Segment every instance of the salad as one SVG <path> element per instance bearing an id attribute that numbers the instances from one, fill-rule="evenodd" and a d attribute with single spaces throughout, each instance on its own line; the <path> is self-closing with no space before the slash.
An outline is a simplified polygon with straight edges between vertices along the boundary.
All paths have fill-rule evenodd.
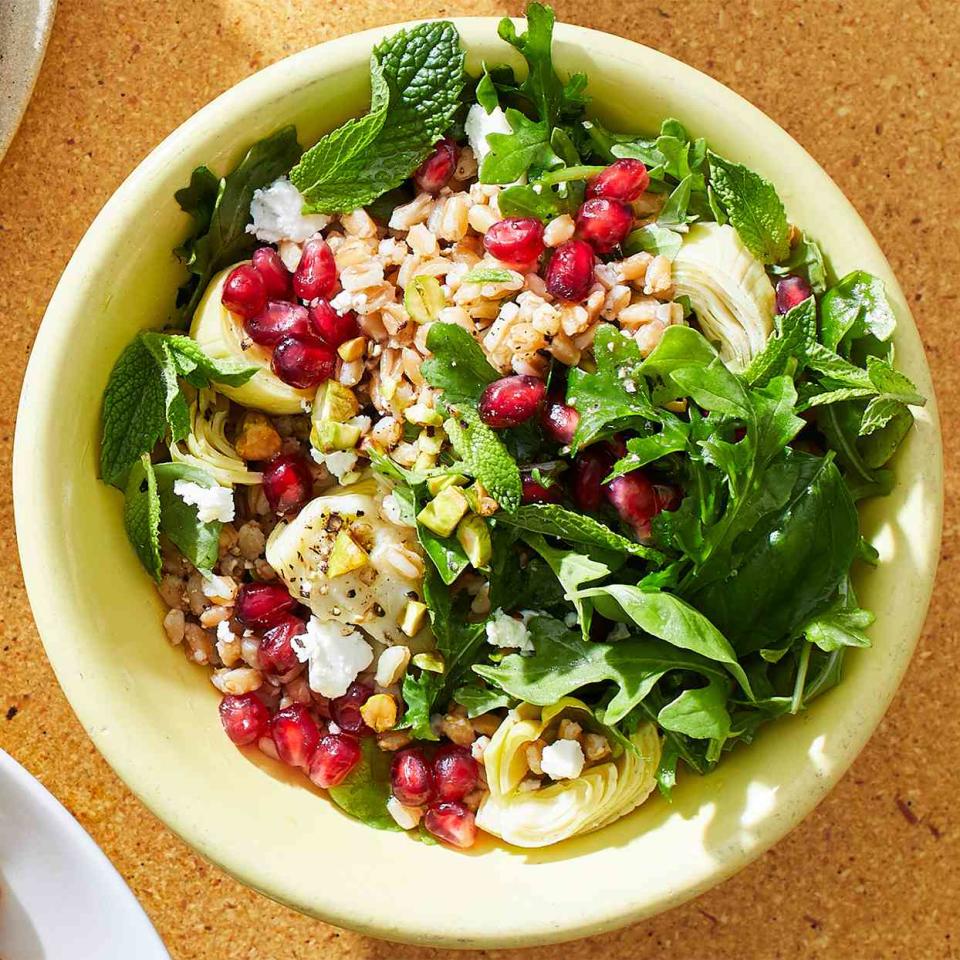
<path id="1" fill-rule="evenodd" d="M 895 365 L 893 316 L 880 279 L 862 271 L 834 277 L 815 240 L 791 224 L 773 185 L 667 118 L 656 132 L 611 131 L 596 117 L 583 74 L 561 77 L 551 61 L 553 11 L 533 2 L 523 33 L 505 18 L 498 32 L 528 63 L 522 79 L 509 65 L 484 64 L 480 76 L 467 75 L 458 31 L 448 22 L 428 22 L 388 37 L 371 52 L 371 108 L 304 149 L 290 126 L 254 144 L 225 176 L 199 166 L 175 197 L 191 224 L 177 252 L 187 276 L 163 328 L 140 333 L 117 360 L 103 396 L 101 479 L 124 492 L 124 527 L 167 608 L 162 622 L 169 640 L 210 673 L 227 737 L 299 769 L 341 809 L 373 826 L 466 848 L 483 832 L 518 846 L 547 846 L 622 818 L 657 790 L 669 797 L 679 777 L 706 773 L 773 719 L 796 712 L 840 682 L 848 648 L 867 647 L 872 614 L 859 606 L 850 577 L 879 556 L 860 534 L 857 501 L 889 492 L 895 480 L 888 464 L 924 400 Z"/>

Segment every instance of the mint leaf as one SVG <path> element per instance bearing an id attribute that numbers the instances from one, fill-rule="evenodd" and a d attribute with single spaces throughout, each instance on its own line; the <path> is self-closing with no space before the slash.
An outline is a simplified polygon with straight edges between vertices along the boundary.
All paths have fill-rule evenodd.
<path id="1" fill-rule="evenodd" d="M 371 60 L 371 111 L 366 116 L 349 122 L 321 139 L 289 174 L 291 179 L 305 197 L 307 212 L 345 212 L 362 207 L 399 185 L 413 173 L 452 124 L 465 80 L 459 34 L 450 22 L 423 23 L 411 29 L 399 31 L 375 47 Z"/>
<path id="2" fill-rule="evenodd" d="M 682 245 L 682 238 L 680 234 L 658 223 L 652 223 L 631 232 L 624 243 L 624 253 L 629 256 L 642 251 L 665 256 L 672 260 L 679 252 Z"/>
<path id="3" fill-rule="evenodd" d="M 427 348 L 433 355 L 424 362 L 421 369 L 424 377 L 431 386 L 443 391 L 445 400 L 477 402 L 484 388 L 490 383 L 500 378 L 500 374 L 489 362 L 481 347 L 469 332 L 453 323 L 434 323 L 427 334 Z"/>
<path id="4" fill-rule="evenodd" d="M 489 283 L 499 283 L 508 282 L 519 276 L 513 271 L 502 268 L 476 267 L 464 276 L 461 282 L 466 283 L 480 284 Z"/>
<path id="5" fill-rule="evenodd" d="M 743 376 L 748 384 L 762 387 L 774 377 L 789 373 L 794 376 L 802 370 L 809 354 L 816 343 L 817 327 L 816 304 L 812 296 L 775 319 L 777 333 L 768 340 L 762 352 L 754 357 Z"/>
<path id="6" fill-rule="evenodd" d="M 556 504 L 525 504 L 510 515 L 497 514 L 497 521 L 529 532 L 557 537 L 572 543 L 577 543 L 602 550 L 607 550 L 657 561 L 664 559 L 660 552 L 652 548 L 625 538 L 591 517 L 574 512 Z"/>
<path id="7" fill-rule="evenodd" d="M 150 451 L 162 436 L 166 425 L 167 393 L 160 369 L 154 356 L 139 335 L 122 353 L 113 368 L 103 397 L 102 420 L 103 429 L 100 456 L 100 476 L 105 482 L 123 489 L 132 466 L 140 459 L 141 455 Z"/>
<path id="8" fill-rule="evenodd" d="M 175 252 L 187 266 L 192 276 L 178 291 L 178 301 L 184 317 L 189 319 L 213 275 L 218 271 L 244 257 L 255 245 L 255 239 L 245 231 L 250 219 L 250 204 L 255 190 L 265 187 L 284 174 L 297 162 L 302 152 L 297 140 L 295 127 L 288 126 L 251 146 L 235 169 L 218 182 L 215 196 L 213 189 L 214 176 L 205 166 L 194 169 L 189 185 L 175 194 L 178 204 L 194 221 L 193 233 Z"/>
<path id="9" fill-rule="evenodd" d="M 219 359 L 208 356 L 197 342 L 189 337 L 181 335 L 152 335 L 162 336 L 169 349 L 178 374 L 194 387 L 198 389 L 210 387 L 211 382 L 223 383 L 229 386 L 240 386 L 249 381 L 258 370 L 256 366 L 229 359 Z"/>
<path id="10" fill-rule="evenodd" d="M 869 379 L 879 393 L 891 399 L 897 400 L 904 404 L 921 406 L 925 404 L 925 398 L 919 394 L 914 384 L 903 374 L 896 370 L 887 362 L 875 356 L 868 356 L 866 362 Z"/>
<path id="11" fill-rule="evenodd" d="M 158 495 L 156 478 L 148 455 L 144 453 L 130 472 L 126 490 L 123 519 L 126 532 L 144 568 L 158 583 L 161 577 L 162 563 L 159 546 L 160 502 Z"/>
<path id="12" fill-rule="evenodd" d="M 896 326 L 896 319 L 886 297 L 885 288 L 881 279 L 864 271 L 853 271 L 840 280 L 837 285 L 826 293 L 821 304 L 821 321 L 822 341 L 829 350 L 836 351 L 844 338 L 857 339 L 869 334 L 881 341 L 889 340 Z"/>
<path id="13" fill-rule="evenodd" d="M 177 480 L 185 480 L 210 489 L 218 484 L 201 469 L 178 463 L 155 464 L 154 471 L 160 510 L 160 529 L 181 551 L 184 555 L 201 573 L 209 574 L 219 557 L 219 541 L 222 525 L 219 521 L 203 522 L 198 519 L 198 508 L 183 501 L 174 491 L 174 485 Z"/>
<path id="14" fill-rule="evenodd" d="M 750 251 L 764 263 L 776 263 L 789 256 L 789 226 L 783 205 L 772 184 L 744 166 L 727 160 L 711 152 L 709 157 L 712 188 L 741 239 Z"/>
<path id="15" fill-rule="evenodd" d="M 464 472 L 480 481 L 502 510 L 512 513 L 519 506 L 521 497 L 521 480 L 517 464 L 496 432 L 481 421 L 475 407 L 468 403 L 452 402 L 447 400 L 445 394 L 445 401 L 450 407 L 453 416 L 444 425 L 454 450 L 463 463 Z"/>

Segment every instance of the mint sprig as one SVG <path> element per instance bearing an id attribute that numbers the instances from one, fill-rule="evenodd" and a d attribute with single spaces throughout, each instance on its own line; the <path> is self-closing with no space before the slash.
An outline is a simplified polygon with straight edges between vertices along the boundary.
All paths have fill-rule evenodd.
<path id="1" fill-rule="evenodd" d="M 412 174 L 451 125 L 465 80 L 459 34 L 450 22 L 435 22 L 400 31 L 376 46 L 371 57 L 371 110 L 366 116 L 351 120 L 321 139 L 290 172 L 290 178 L 306 199 L 306 212 L 345 212 L 362 207 L 399 185 Z"/>

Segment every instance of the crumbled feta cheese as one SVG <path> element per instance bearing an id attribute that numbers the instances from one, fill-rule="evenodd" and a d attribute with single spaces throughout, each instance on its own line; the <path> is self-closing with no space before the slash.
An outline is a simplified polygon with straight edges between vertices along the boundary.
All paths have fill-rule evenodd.
<path id="1" fill-rule="evenodd" d="M 554 780 L 577 778 L 581 774 L 584 764 L 584 756 L 580 743 L 575 740 L 558 740 L 551 744 L 545 746 L 542 752 L 541 767 L 544 773 Z"/>
<path id="2" fill-rule="evenodd" d="M 204 596 L 211 599 L 217 598 L 226 600 L 232 598 L 236 591 L 236 584 L 233 579 L 219 576 L 212 576 L 202 581 L 201 590 Z"/>
<path id="3" fill-rule="evenodd" d="M 222 620 L 217 624 L 216 635 L 218 643 L 231 643 L 239 638 L 235 635 L 231 629 L 228 620 Z"/>
<path id="4" fill-rule="evenodd" d="M 502 109 L 497 106 L 489 115 L 480 104 L 473 104 L 469 110 L 464 125 L 466 135 L 479 165 L 491 149 L 487 139 L 488 135 L 492 133 L 499 133 L 510 134 L 512 130 Z"/>
<path id="5" fill-rule="evenodd" d="M 321 621 L 311 616 L 306 634 L 292 638 L 291 645 L 299 661 L 308 664 L 308 681 L 311 690 L 323 696 L 331 698 L 342 696 L 361 671 L 367 668 L 373 661 L 373 651 L 370 645 L 359 632 L 332 621 Z"/>
<path id="6" fill-rule="evenodd" d="M 174 492 L 184 503 L 197 507 L 198 520 L 205 523 L 214 521 L 227 522 L 233 521 L 235 516 L 235 507 L 232 488 L 215 485 L 209 488 L 186 480 L 176 480 L 174 484 Z"/>
<path id="7" fill-rule="evenodd" d="M 382 499 L 380 512 L 383 519 L 396 526 L 410 527 L 414 527 L 415 523 L 405 519 L 400 505 L 394 494 L 388 494 Z"/>
<path id="8" fill-rule="evenodd" d="M 519 649 L 521 653 L 531 653 L 535 650 L 526 625 L 523 619 L 517 619 L 505 613 L 502 609 L 498 609 L 485 627 L 486 638 L 489 643 L 500 648 L 514 648 Z"/>
<path id="9" fill-rule="evenodd" d="M 422 810 L 417 807 L 410 807 L 403 804 L 395 797 L 391 796 L 386 803 L 387 811 L 401 829 L 407 830 L 412 829 L 418 825 L 422 816 Z"/>
<path id="10" fill-rule="evenodd" d="M 256 190 L 253 195 L 250 206 L 252 221 L 246 228 L 247 232 L 253 234 L 261 241 L 275 243 L 285 240 L 304 242 L 330 223 L 331 217 L 321 214 L 304 215 L 302 211 L 305 201 L 298 189 L 287 178 L 280 178 L 267 187 Z"/>
<path id="11" fill-rule="evenodd" d="M 318 463 L 325 466 L 331 474 L 335 476 L 340 482 L 353 482 L 345 478 L 350 474 L 357 462 L 358 456 L 354 451 L 335 451 L 328 453 L 324 453 L 314 448 L 311 452 L 312 458 Z"/>
<path id="12" fill-rule="evenodd" d="M 332 308 L 340 315 L 342 315 L 352 310 L 358 311 L 366 304 L 367 298 L 366 294 L 361 292 L 346 290 L 342 290 L 329 301 Z"/>
<path id="13" fill-rule="evenodd" d="M 409 648 L 403 645 L 396 645 L 385 649 L 381 654 L 378 660 L 375 678 L 377 684 L 382 687 L 388 687 L 398 682 L 405 672 L 411 657 L 411 652 Z"/>
<path id="14" fill-rule="evenodd" d="M 479 736 L 473 743 L 470 748 L 472 757 L 478 762 L 482 761 L 484 752 L 491 741 L 490 737 L 486 736 Z"/>
<path id="15" fill-rule="evenodd" d="M 342 731 L 338 724 L 331 720 L 327 725 L 329 733 L 333 735 L 339 735 Z"/>

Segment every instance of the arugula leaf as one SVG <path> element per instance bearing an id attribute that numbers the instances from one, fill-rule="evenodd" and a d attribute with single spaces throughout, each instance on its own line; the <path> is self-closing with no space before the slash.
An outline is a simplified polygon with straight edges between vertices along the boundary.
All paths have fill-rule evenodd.
<path id="1" fill-rule="evenodd" d="M 466 709 L 468 717 L 472 719 L 494 710 L 510 707 L 513 701 L 509 696 L 482 684 L 470 684 L 458 688 L 453 695 L 453 699 Z"/>
<path id="2" fill-rule="evenodd" d="M 614 464 L 609 475 L 605 479 L 605 483 L 671 454 L 687 451 L 689 440 L 689 425 L 677 417 L 668 417 L 664 416 L 662 428 L 659 432 L 629 438 L 626 442 L 627 454 Z"/>
<path id="3" fill-rule="evenodd" d="M 483 107 L 485 112 L 489 115 L 499 106 L 499 99 L 495 82 L 485 62 L 482 66 L 483 72 L 475 90 L 476 101 Z"/>
<path id="4" fill-rule="evenodd" d="M 611 681 L 616 689 L 615 695 L 597 715 L 603 724 L 612 725 L 621 720 L 648 695 L 660 678 L 670 670 L 687 670 L 707 676 L 725 677 L 725 673 L 705 658 L 683 651 L 657 640 L 622 640 L 613 644 L 584 641 L 579 635 L 552 618 L 536 617 L 528 626 L 535 649 L 533 655 L 510 654 L 497 665 L 474 665 L 473 671 L 518 699 L 541 706 L 550 705 L 588 684 Z"/>
<path id="5" fill-rule="evenodd" d="M 329 788 L 328 793 L 333 802 L 351 816 L 376 829 L 395 831 L 400 829 L 387 810 L 386 804 L 391 795 L 390 774 L 391 755 L 383 752 L 378 748 L 374 738 L 366 737 L 360 739 L 361 749 L 361 760 L 338 786 Z"/>
<path id="6" fill-rule="evenodd" d="M 659 214 L 656 221 L 658 225 L 685 229 L 690 218 L 687 211 L 690 204 L 694 184 L 698 175 L 690 174 L 682 179 L 670 194 Z"/>
<path id="7" fill-rule="evenodd" d="M 433 355 L 422 364 L 422 374 L 429 384 L 443 392 L 446 400 L 477 403 L 484 388 L 490 383 L 500 378 L 500 373 L 487 360 L 482 348 L 466 330 L 453 323 L 434 323 L 427 334 L 427 348 Z"/>
<path id="8" fill-rule="evenodd" d="M 789 256 L 789 226 L 783 205 L 772 184 L 743 165 L 726 160 L 709 151 L 711 185 L 731 223 L 748 249 L 764 263 L 776 263 Z"/>
<path id="9" fill-rule="evenodd" d="M 837 598 L 828 609 L 804 625 L 801 631 L 809 641 L 828 653 L 844 647 L 870 647 L 870 640 L 863 631 L 874 622 L 874 614 L 859 607 L 849 579 L 841 585 Z"/>
<path id="10" fill-rule="evenodd" d="M 219 557 L 219 541 L 222 524 L 217 521 L 203 522 L 198 519 L 198 508 L 183 501 L 174 491 L 174 485 L 177 480 L 185 480 L 210 489 L 218 484 L 203 470 L 180 463 L 164 463 L 153 466 L 160 506 L 160 529 L 182 552 L 201 573 L 209 574 Z"/>
<path id="11" fill-rule="evenodd" d="M 788 373 L 795 375 L 803 369 L 809 354 L 816 343 L 817 326 L 816 305 L 813 297 L 809 297 L 782 316 L 775 317 L 776 335 L 769 339 L 762 352 L 754 357 L 743 376 L 747 383 L 753 386 L 763 386 L 773 377 Z"/>
<path id="12" fill-rule="evenodd" d="M 399 185 L 415 171 L 453 122 L 465 81 L 459 35 L 451 23 L 439 20 L 397 32 L 375 47 L 371 58 L 371 111 L 364 117 L 351 120 L 319 141 L 290 173 L 290 178 L 305 197 L 305 212 L 345 212 L 364 206 Z"/>
<path id="13" fill-rule="evenodd" d="M 441 675 L 423 670 L 416 678 L 410 671 L 405 675 L 402 686 L 402 694 L 405 704 L 405 710 L 403 716 L 403 728 L 410 728 L 413 738 L 434 741 L 440 739 L 431 726 L 431 716 L 434 705 L 438 698 L 443 687 L 443 679 Z"/>
<path id="14" fill-rule="evenodd" d="M 726 706 L 730 691 L 728 683 L 718 678 L 710 678 L 708 686 L 686 689 L 675 699 L 660 709 L 656 720 L 663 729 L 699 739 L 725 740 L 731 733 L 731 718 Z"/>
<path id="15" fill-rule="evenodd" d="M 148 455 L 144 452 L 130 471 L 126 491 L 124 509 L 124 524 L 128 537 L 145 569 L 158 583 L 161 579 L 162 565 L 159 544 L 159 530 L 161 510 L 155 474 Z"/>
<path id="16" fill-rule="evenodd" d="M 250 204 L 255 191 L 268 185 L 288 171 L 299 159 L 302 151 L 294 127 L 288 126 L 253 144 L 233 171 L 214 185 L 215 176 L 204 166 L 194 169 L 189 185 L 174 194 L 178 204 L 193 219 L 193 232 L 175 252 L 189 269 L 192 277 L 179 289 L 177 301 L 184 319 L 191 317 L 211 278 L 218 271 L 243 258 L 255 245 L 255 239 L 245 231 L 250 219 Z"/>
<path id="17" fill-rule="evenodd" d="M 515 108 L 507 108 L 505 115 L 512 133 L 489 133 L 487 139 L 491 151 L 484 157 L 480 170 L 480 182 L 484 184 L 511 184 L 523 177 L 532 166 L 547 168 L 561 162 L 550 145 L 550 128 L 546 122 L 531 120 Z"/>
<path id="18" fill-rule="evenodd" d="M 529 532 L 557 537 L 572 543 L 580 543 L 597 549 L 635 556 L 654 561 L 661 561 L 664 557 L 659 551 L 621 536 L 591 517 L 571 511 L 558 504 L 524 504 L 509 515 L 497 514 L 497 521 Z"/>
<path id="19" fill-rule="evenodd" d="M 448 585 L 452 584 L 469 565 L 469 560 L 458 540 L 454 536 L 443 538 L 438 536 L 422 524 L 417 523 L 418 538 L 425 552 L 431 560 L 439 573 L 444 583 Z"/>
<path id="20" fill-rule="evenodd" d="M 896 326 L 896 319 L 886 297 L 885 288 L 881 279 L 864 271 L 853 271 L 840 280 L 838 284 L 826 293 L 821 303 L 821 333 L 824 346 L 836 352 L 844 339 L 856 339 L 869 334 L 881 342 L 889 340 Z"/>
<path id="21" fill-rule="evenodd" d="M 539 190 L 535 190 L 533 185 L 527 184 L 521 185 L 517 184 L 509 186 L 502 190 L 498 196 L 498 205 L 501 215 L 505 217 L 532 217 L 546 222 L 563 214 L 573 214 L 579 205 L 581 198 L 578 191 L 567 190 L 563 193 L 556 187 L 545 185 L 538 180 Z"/>
<path id="22" fill-rule="evenodd" d="M 624 253 L 628 256 L 644 251 L 674 259 L 680 251 L 683 240 L 680 234 L 658 222 L 646 225 L 630 233 L 624 243 Z"/>

